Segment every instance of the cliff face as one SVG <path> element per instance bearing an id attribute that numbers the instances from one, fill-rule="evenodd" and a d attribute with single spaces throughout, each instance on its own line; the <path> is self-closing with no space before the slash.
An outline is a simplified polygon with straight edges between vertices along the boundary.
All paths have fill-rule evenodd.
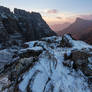
<path id="1" fill-rule="evenodd" d="M 40 14 L 39 13 L 35 13 L 35 12 L 30 13 L 24 10 L 18 9 L 14 9 L 14 13 L 11 12 L 8 8 L 1 6 L 0 7 L 0 36 L 1 34 L 0 39 L 0 41 L 2 44 L 1 48 L 5 48 L 10 46 L 11 45 L 19 45 L 17 46 L 23 45 L 21 44 L 27 41 L 37 40 L 43 37 L 46 37 L 56 35 L 56 33 L 52 31 L 46 23 L 42 18 Z"/>
<path id="2" fill-rule="evenodd" d="M 86 19 L 77 18 L 75 22 L 65 29 L 63 30 L 58 32 L 59 35 L 62 35 L 66 33 L 70 33 L 75 39 L 84 41 L 90 44 L 92 44 L 92 40 L 91 42 L 92 36 L 91 37 L 92 31 L 91 33 L 92 29 L 92 20 L 84 20 Z"/>

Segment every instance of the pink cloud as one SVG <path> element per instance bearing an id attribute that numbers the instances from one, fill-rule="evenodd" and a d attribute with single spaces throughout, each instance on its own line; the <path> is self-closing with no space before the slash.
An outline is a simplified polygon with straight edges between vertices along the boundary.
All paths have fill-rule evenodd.
<path id="1" fill-rule="evenodd" d="M 51 9 L 53 10 L 49 10 L 46 12 L 50 14 L 54 14 L 58 13 L 58 10 L 57 9 Z"/>
<path id="2" fill-rule="evenodd" d="M 62 17 L 58 17 L 60 16 L 56 17 L 56 19 L 60 19 L 58 20 L 62 19 Z"/>

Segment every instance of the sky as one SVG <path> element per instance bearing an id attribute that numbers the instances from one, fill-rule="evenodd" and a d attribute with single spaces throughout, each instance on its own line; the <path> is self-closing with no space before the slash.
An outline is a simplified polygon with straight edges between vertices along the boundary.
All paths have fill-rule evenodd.
<path id="1" fill-rule="evenodd" d="M 32 11 L 40 12 L 42 16 L 48 23 L 48 24 L 61 23 L 66 22 L 70 22 L 74 21 L 76 17 L 80 17 L 88 19 L 92 19 L 92 0 L 0 0 L 0 5 L 6 6 L 7 7 L 11 9 L 12 10 L 13 8 L 17 8 L 24 9 L 31 12 Z"/>

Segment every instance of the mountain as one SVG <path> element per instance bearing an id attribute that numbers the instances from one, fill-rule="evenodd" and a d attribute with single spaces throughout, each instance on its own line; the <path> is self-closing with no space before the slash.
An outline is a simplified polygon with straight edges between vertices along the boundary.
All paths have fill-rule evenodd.
<path id="1" fill-rule="evenodd" d="M 35 12 L 31 12 L 31 13 L 24 10 L 14 8 L 14 12 L 11 12 L 8 8 L 0 6 L 0 92 L 92 92 L 92 46 L 82 41 L 76 40 L 74 40 L 72 36 L 68 34 L 64 34 L 63 36 L 57 36 L 57 34 L 51 30 L 44 20 L 42 18 L 40 14 Z"/>
<path id="2" fill-rule="evenodd" d="M 81 35 L 85 34 L 86 36 L 86 32 L 87 33 L 89 28 L 92 27 L 92 21 L 90 20 L 86 20 L 79 18 L 77 18 L 75 22 L 65 29 L 61 31 L 58 32 L 59 35 L 63 35 L 65 33 L 69 33 L 76 39 L 80 40 L 80 38 L 85 39 L 85 38 Z M 89 39 L 92 39 L 92 37 L 90 38 Z M 88 39 L 88 38 L 87 37 L 86 41 Z M 90 43 L 90 42 L 89 41 L 89 43 Z"/>
<path id="3" fill-rule="evenodd" d="M 90 29 L 89 27 L 87 31 L 86 29 L 86 32 L 82 34 L 82 35 L 79 39 L 84 41 L 90 44 L 92 44 L 92 26 Z"/>
<path id="4" fill-rule="evenodd" d="M 86 43 L 81 41 L 73 40 L 71 36 L 67 34 L 66 33 L 63 37 L 55 36 L 43 38 L 37 41 L 31 41 L 24 44 L 28 46 L 28 47 L 20 49 L 17 54 L 16 57 L 13 58 L 13 62 L 5 65 L 5 66 L 0 69 L 0 92 L 92 92 L 92 46 L 91 46 Z"/>
<path id="5" fill-rule="evenodd" d="M 66 28 L 71 24 L 67 22 L 66 23 L 58 24 L 50 25 L 50 28 L 56 32 L 57 32 Z"/>
<path id="6" fill-rule="evenodd" d="M 47 37 L 51 36 L 56 35 L 56 33 L 50 29 L 50 28 L 47 24 L 42 18 L 40 14 L 35 12 L 31 12 L 31 13 L 24 10 L 18 9 L 15 8 L 14 11 L 14 13 L 9 10 L 11 9 L 1 6 L 0 7 L 0 43 L 1 43 L 0 45 L 0 49 L 12 46 L 13 45 L 18 46 L 19 44 L 19 46 L 23 44 L 24 42 L 29 41 L 37 40 L 43 37 Z"/>

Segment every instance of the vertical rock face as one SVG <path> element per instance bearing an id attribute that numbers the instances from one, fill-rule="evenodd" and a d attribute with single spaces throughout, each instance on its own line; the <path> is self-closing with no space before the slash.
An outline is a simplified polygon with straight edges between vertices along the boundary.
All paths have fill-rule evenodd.
<path id="1" fill-rule="evenodd" d="M 50 36 L 55 35 L 56 35 L 49 27 L 46 23 L 42 18 L 40 14 L 38 13 L 33 12 L 31 13 L 27 12 L 23 10 L 17 9 L 15 7 L 14 12 L 15 16 L 17 16 L 19 25 L 21 29 L 23 34 L 24 34 L 24 38 L 25 37 L 27 41 L 32 40 L 36 40 L 42 37 Z M 31 38 L 30 36 L 31 33 Z"/>
<path id="2" fill-rule="evenodd" d="M 43 37 L 46 37 L 56 35 L 56 33 L 52 31 L 46 23 L 42 18 L 40 14 L 38 13 L 33 12 L 31 13 L 24 10 L 18 9 L 16 9 L 15 7 L 14 12 L 13 14 L 8 8 L 1 6 L 0 7 L 0 36 L 1 34 L 0 41 L 2 43 L 4 43 L 4 46 L 1 46 L 5 48 L 9 46 L 10 47 L 12 45 L 18 45 L 18 46 L 23 44 L 26 40 L 27 41 L 37 40 Z"/>
<path id="3" fill-rule="evenodd" d="M 0 17 L 0 42 L 5 42 L 8 38 L 8 33 L 5 28 L 2 22 L 1 15 Z"/>

